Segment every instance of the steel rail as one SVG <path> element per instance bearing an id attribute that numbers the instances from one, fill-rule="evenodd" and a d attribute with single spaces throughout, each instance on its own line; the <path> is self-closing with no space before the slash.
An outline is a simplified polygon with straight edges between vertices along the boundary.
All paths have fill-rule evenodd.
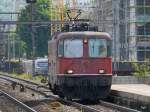
<path id="1" fill-rule="evenodd" d="M 83 105 L 79 103 L 69 101 L 58 97 L 59 96 L 51 95 L 47 95 L 47 94 L 36 89 L 25 85 L 26 88 L 38 93 L 41 94 L 41 95 L 46 97 L 49 98 L 49 97 L 61 102 L 66 103 L 64 104 L 72 105 L 77 108 L 85 112 L 102 112 L 100 111 L 95 109 L 89 106 Z M 10 82 L 16 82 L 9 79 L 2 77 L 0 77 L 1 78 Z M 5 75 L 6 77 L 10 77 L 13 78 L 13 77 Z M 14 79 L 16 79 L 15 77 Z M 19 78 L 18 79 L 19 81 Z"/>
<path id="2" fill-rule="evenodd" d="M 43 96 L 48 97 L 48 95 L 47 94 L 36 89 L 28 85 L 25 85 L 22 83 L 11 80 L 0 76 L 0 78 L 7 81 L 12 83 L 16 83 L 16 85 L 22 85 L 26 88 L 40 94 Z M 14 78 L 15 80 L 17 79 L 15 78 Z M 6 75 L 6 77 L 7 77 L 7 76 Z M 19 79 L 18 78 L 18 80 L 19 80 Z"/>
<path id="3" fill-rule="evenodd" d="M 84 112 L 101 112 L 97 110 L 88 106 L 88 107 L 84 105 L 74 102 L 68 101 L 53 95 L 47 95 L 46 93 L 39 91 L 38 90 L 28 86 L 24 86 L 27 88 L 42 95 L 48 97 L 50 97 L 62 102 L 62 101 L 67 104 L 72 105 L 79 109 L 84 110 Z M 9 79 L 2 77 L 0 77 L 2 79 L 6 80 L 10 82 L 16 82 Z M 6 77 L 13 78 L 13 77 L 5 75 L 4 76 Z M 16 78 L 19 80 L 20 80 L 20 78 Z M 15 77 L 14 79 L 16 79 Z"/>
<path id="4" fill-rule="evenodd" d="M 111 107 L 109 108 L 113 107 L 113 108 L 118 110 L 122 112 L 140 112 L 140 111 L 132 109 L 122 106 L 111 103 L 103 101 L 100 101 L 101 105 L 105 106 L 106 107 Z"/>
<path id="5" fill-rule="evenodd" d="M 26 88 L 38 93 L 48 98 L 50 97 L 55 99 L 61 102 L 63 102 L 67 104 L 72 105 L 77 108 L 80 109 L 85 112 L 101 112 L 101 111 L 89 106 L 85 105 L 79 103 L 66 100 L 58 97 L 59 96 L 53 95 L 48 95 L 45 93 L 36 89 L 31 87 L 32 86 L 25 85 Z M 103 106 L 110 109 L 114 109 L 122 112 L 141 112 L 139 111 L 125 107 L 121 106 L 115 104 L 102 101 L 100 101 L 100 106 Z M 20 80 L 20 78 L 14 78 L 15 77 L 4 75 L 7 77 L 9 77 L 13 79 L 13 78 L 18 80 Z M 6 78 L 6 80 L 14 82 L 14 81 L 11 80 Z M 22 80 L 24 81 L 24 79 L 21 79 Z M 28 81 L 27 82 L 28 84 Z"/>
<path id="6" fill-rule="evenodd" d="M 11 96 L 5 92 L 0 90 L 0 94 L 6 97 L 10 100 L 14 102 L 15 104 L 19 106 L 23 109 L 28 112 L 38 112 L 36 111 L 23 103 L 15 98 Z"/>
<path id="7" fill-rule="evenodd" d="M 49 89 L 49 88 L 41 84 L 34 82 L 30 80 L 27 80 L 15 77 L 7 75 L 1 74 L 0 72 L 0 78 L 2 76 L 7 77 L 21 81 L 22 81 L 26 83 L 40 87 L 44 88 L 45 89 Z"/>

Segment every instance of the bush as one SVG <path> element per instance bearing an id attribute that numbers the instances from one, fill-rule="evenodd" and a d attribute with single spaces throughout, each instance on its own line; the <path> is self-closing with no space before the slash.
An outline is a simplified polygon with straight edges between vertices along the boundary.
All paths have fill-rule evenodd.
<path id="1" fill-rule="evenodd" d="M 4 63 L 3 61 L 3 66 L 2 71 L 4 72 L 15 73 L 19 74 L 23 73 L 23 67 L 21 66 L 21 62 L 19 61 L 5 61 Z"/>
<path id="2" fill-rule="evenodd" d="M 135 76 L 146 76 L 150 75 L 150 61 L 148 60 L 143 61 L 145 62 L 137 63 L 132 63 L 132 65 L 135 71 L 133 74 Z"/>

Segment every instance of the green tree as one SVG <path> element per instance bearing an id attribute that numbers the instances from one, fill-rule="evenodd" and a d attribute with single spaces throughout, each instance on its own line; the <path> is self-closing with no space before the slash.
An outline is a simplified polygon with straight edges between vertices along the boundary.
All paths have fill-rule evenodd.
<path id="1" fill-rule="evenodd" d="M 48 47 L 48 39 L 50 39 L 50 25 L 44 25 L 46 26 L 40 25 L 35 25 L 37 26 L 33 26 L 33 31 L 35 38 L 36 54 L 36 56 L 43 57 L 41 56 L 47 55 Z M 49 6 L 50 4 L 50 0 L 37 0 L 37 3 L 33 4 L 33 16 L 32 16 L 34 21 L 48 21 L 50 20 L 50 16 L 49 12 L 50 12 Z M 21 40 L 25 43 L 26 47 L 24 45 L 25 50 L 27 54 L 27 57 L 31 57 L 32 55 L 32 44 L 31 29 L 31 25 L 23 25 L 19 24 L 18 26 L 17 24 L 17 32 Z M 18 21 L 22 21 L 22 22 L 26 21 L 27 22 L 31 21 L 31 10 L 30 5 L 28 5 L 24 8 L 26 9 L 22 9 L 21 14 Z"/>

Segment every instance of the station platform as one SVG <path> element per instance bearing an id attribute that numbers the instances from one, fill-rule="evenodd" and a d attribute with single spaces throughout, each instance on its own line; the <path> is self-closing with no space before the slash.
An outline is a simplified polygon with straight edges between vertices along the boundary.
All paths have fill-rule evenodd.
<path id="1" fill-rule="evenodd" d="M 133 100 L 142 102 L 149 103 L 150 105 L 150 85 L 144 84 L 113 84 L 111 88 L 111 95 L 119 96 L 124 98 L 133 99 Z"/>

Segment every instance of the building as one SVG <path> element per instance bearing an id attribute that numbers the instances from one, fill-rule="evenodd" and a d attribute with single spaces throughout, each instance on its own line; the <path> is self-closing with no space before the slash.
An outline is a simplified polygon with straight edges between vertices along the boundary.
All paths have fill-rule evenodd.
<path id="1" fill-rule="evenodd" d="M 112 47 L 113 54 L 113 58 L 115 62 L 118 61 L 143 61 L 148 58 L 150 57 L 150 5 L 150 0 L 81 0 L 64 0 L 66 5 L 71 9 L 81 9 L 82 13 L 81 18 L 89 19 L 93 22 L 90 23 L 93 25 L 97 25 L 99 30 L 99 31 L 103 31 L 107 32 L 112 36 L 113 40 L 113 49 Z M 58 1 L 54 2 L 57 4 Z"/>
<path id="2" fill-rule="evenodd" d="M 93 22 L 94 20 L 95 25 L 98 25 L 100 31 L 105 31 L 111 34 L 113 38 L 113 53 L 114 61 L 143 61 L 148 58 L 150 57 L 150 7 L 150 1 L 148 0 L 95 0 L 93 6 L 96 8 L 93 8 L 93 12 L 94 16 L 92 16 Z"/>
<path id="3" fill-rule="evenodd" d="M 3 33 L 4 27 L 3 25 L 0 25 L 0 59 L 2 59 L 3 56 L 4 58 L 5 52 L 5 43 L 4 45 L 5 41 L 4 34 L 1 33 L 2 31 Z"/>
<path id="4" fill-rule="evenodd" d="M 130 36 L 133 40 L 133 42 L 131 41 L 132 43 L 130 44 L 134 43 L 135 48 L 137 57 L 138 60 L 142 61 L 146 59 L 149 59 L 150 57 L 150 0 L 131 0 L 130 3 L 130 22 L 129 20 L 130 26 L 130 33 L 129 38 Z"/>

